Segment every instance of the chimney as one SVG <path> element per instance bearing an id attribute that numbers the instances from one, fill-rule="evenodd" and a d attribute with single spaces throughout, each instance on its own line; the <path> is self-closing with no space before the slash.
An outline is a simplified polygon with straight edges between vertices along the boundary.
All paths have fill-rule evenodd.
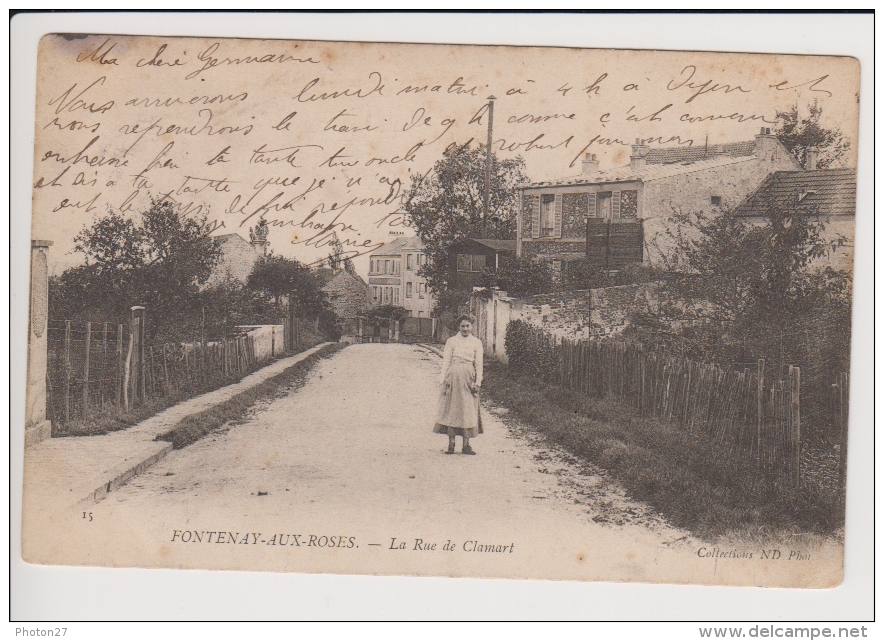
<path id="1" fill-rule="evenodd" d="M 595 154 L 586 153 L 583 161 L 582 162 L 582 174 L 586 175 L 589 174 L 596 174 L 599 170 L 599 162 L 597 159 Z"/>
<path id="2" fill-rule="evenodd" d="M 755 143 L 754 156 L 764 161 L 774 162 L 779 156 L 780 145 L 776 136 L 771 134 L 771 129 L 768 127 L 760 127 L 760 134 L 755 136 Z"/>
<path id="3" fill-rule="evenodd" d="M 817 165 L 819 150 L 817 147 L 809 147 L 806 151 L 806 155 L 805 170 L 817 170 Z"/>
<path id="4" fill-rule="evenodd" d="M 649 146 L 642 144 L 642 140 L 637 138 L 634 145 L 632 147 L 632 153 L 630 157 L 630 168 L 635 169 L 645 166 L 645 158 L 650 150 Z"/>

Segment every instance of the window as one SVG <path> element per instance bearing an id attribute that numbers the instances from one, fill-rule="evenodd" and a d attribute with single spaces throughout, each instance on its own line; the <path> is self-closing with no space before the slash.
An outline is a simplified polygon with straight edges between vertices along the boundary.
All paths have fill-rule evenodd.
<path id="1" fill-rule="evenodd" d="M 418 318 L 422 318 L 424 313 L 423 311 L 418 311 Z"/>
<path id="2" fill-rule="evenodd" d="M 716 206 L 720 206 L 721 204 L 721 197 L 719 196 L 715 195 L 711 196 L 711 205 Z"/>
<path id="3" fill-rule="evenodd" d="M 550 194 L 541 195 L 541 236 L 553 236 L 555 223 L 555 196 Z"/>
<path id="4" fill-rule="evenodd" d="M 393 289 L 393 303 L 397 305 L 399 304 L 400 300 L 400 292 L 398 287 L 394 288 Z"/>
<path id="5" fill-rule="evenodd" d="M 599 218 L 612 218 L 612 192 L 600 192 L 597 196 L 597 209 Z"/>
<path id="6" fill-rule="evenodd" d="M 388 274 L 392 273 L 391 270 L 391 260 L 385 260 L 384 263 L 384 272 L 382 273 Z"/>
<path id="7" fill-rule="evenodd" d="M 485 255 L 458 254 L 457 259 L 457 271 L 462 272 L 481 272 L 485 266 Z"/>
<path id="8" fill-rule="evenodd" d="M 401 260 L 397 260 L 393 262 L 394 272 L 394 274 L 401 274 Z"/>
<path id="9" fill-rule="evenodd" d="M 408 298 L 412 298 L 413 296 L 413 283 L 411 282 L 407 282 L 406 284 L 406 288 L 405 297 Z"/>
<path id="10" fill-rule="evenodd" d="M 370 273 L 374 273 L 375 269 L 375 263 L 374 259 L 370 259 Z"/>
<path id="11" fill-rule="evenodd" d="M 419 298 L 425 298 L 425 296 L 427 292 L 427 284 L 425 283 L 418 283 Z"/>
<path id="12" fill-rule="evenodd" d="M 414 268 L 414 255 L 412 254 L 407 254 L 406 259 L 406 269 L 409 270 L 413 270 Z"/>
<path id="13" fill-rule="evenodd" d="M 378 303 L 379 301 L 379 294 L 378 290 L 379 288 L 375 286 L 372 287 L 373 298 L 373 302 Z"/>

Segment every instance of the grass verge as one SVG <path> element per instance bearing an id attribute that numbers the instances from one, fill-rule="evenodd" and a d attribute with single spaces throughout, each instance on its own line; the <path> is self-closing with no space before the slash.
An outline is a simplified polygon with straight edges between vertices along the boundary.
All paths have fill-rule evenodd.
<path id="1" fill-rule="evenodd" d="M 195 380 L 189 384 L 168 394 L 148 398 L 145 403 L 126 412 L 117 407 L 109 406 L 102 409 L 94 409 L 88 419 L 64 424 L 52 421 L 52 437 L 89 436 L 101 435 L 131 427 L 158 413 L 183 401 L 237 382 L 257 369 L 241 375 L 224 376 L 217 374 L 204 381 Z M 302 335 L 302 351 L 309 349 L 325 340 L 322 336 L 305 331 Z M 288 353 L 286 357 L 296 354 Z"/>
<path id="2" fill-rule="evenodd" d="M 712 441 L 699 434 L 687 433 L 675 425 L 638 415 L 633 409 L 613 399 L 593 399 L 513 372 L 503 365 L 492 361 L 486 363 L 483 384 L 484 395 L 493 403 L 509 409 L 512 417 L 570 451 L 574 455 L 603 467 L 622 484 L 632 497 L 649 504 L 673 524 L 706 539 L 734 536 L 762 537 L 785 532 L 829 535 L 843 525 L 843 507 L 835 491 L 819 486 L 806 486 L 798 494 L 770 479 L 760 479 L 747 471 L 752 469 L 751 460 L 722 456 Z"/>
<path id="3" fill-rule="evenodd" d="M 175 449 L 180 449 L 227 425 L 234 425 L 243 422 L 249 411 L 257 402 L 280 397 L 304 385 L 308 373 L 319 360 L 330 357 L 345 347 L 345 344 L 335 343 L 324 348 L 267 380 L 234 396 L 227 400 L 199 413 L 187 416 L 170 430 L 157 436 L 155 440 L 171 442 Z"/>

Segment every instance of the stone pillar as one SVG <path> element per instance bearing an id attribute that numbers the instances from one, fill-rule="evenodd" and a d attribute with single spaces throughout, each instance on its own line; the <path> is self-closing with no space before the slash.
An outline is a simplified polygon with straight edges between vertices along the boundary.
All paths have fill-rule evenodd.
<path id="1" fill-rule="evenodd" d="M 30 295 L 26 408 L 25 415 L 25 447 L 31 447 L 51 437 L 51 424 L 47 417 L 47 386 L 46 382 L 48 354 L 47 326 L 48 316 L 48 268 L 46 250 L 54 243 L 44 240 L 32 240 Z"/>

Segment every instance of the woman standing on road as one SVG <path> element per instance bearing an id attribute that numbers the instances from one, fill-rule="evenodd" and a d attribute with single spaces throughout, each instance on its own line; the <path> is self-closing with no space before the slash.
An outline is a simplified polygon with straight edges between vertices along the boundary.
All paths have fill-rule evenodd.
<path id="1" fill-rule="evenodd" d="M 446 454 L 454 454 L 456 436 L 461 435 L 463 443 L 462 453 L 471 455 L 475 454 L 469 443 L 469 439 L 483 433 L 479 409 L 479 392 L 483 375 L 483 346 L 480 340 L 470 333 L 475 320 L 472 316 L 464 315 L 457 319 L 458 333 L 448 339 L 445 345 L 441 377 L 442 388 L 438 406 L 436 422 L 433 432 L 448 435 L 449 445 Z"/>

